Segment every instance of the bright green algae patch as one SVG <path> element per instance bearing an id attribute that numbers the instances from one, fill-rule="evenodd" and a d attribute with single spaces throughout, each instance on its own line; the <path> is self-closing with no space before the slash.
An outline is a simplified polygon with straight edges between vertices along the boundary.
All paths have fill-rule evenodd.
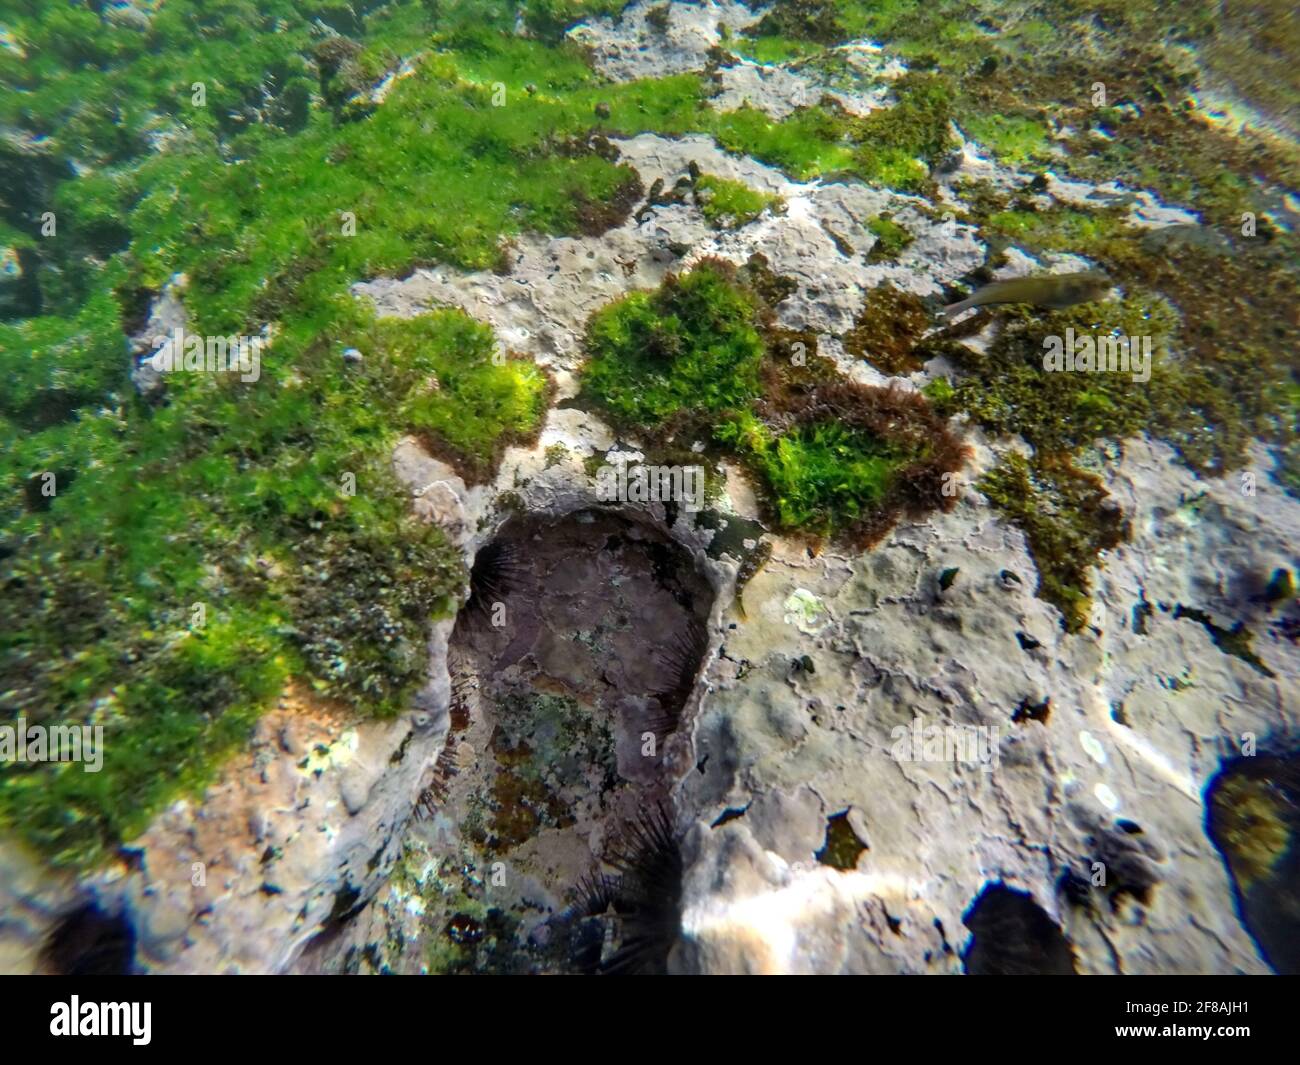
<path id="1" fill-rule="evenodd" d="M 747 434 L 746 441 L 753 450 L 753 458 L 775 498 L 779 523 L 784 528 L 809 528 L 823 533 L 845 528 L 883 501 L 890 482 L 903 464 L 899 447 L 868 433 L 831 422 L 819 422 L 796 427 L 778 437 L 762 432 Z"/>
<path id="2" fill-rule="evenodd" d="M 840 114 L 817 108 L 799 109 L 780 121 L 774 120 L 761 110 L 746 105 L 739 109 L 713 116 L 706 121 L 706 131 L 712 133 L 722 147 L 736 153 L 749 155 L 761 161 L 780 168 L 797 180 L 806 181 L 820 175 L 852 170 L 854 163 L 854 147 L 851 136 L 852 123 Z"/>
<path id="3" fill-rule="evenodd" d="M 575 58 L 483 28 L 482 10 L 449 27 L 445 55 L 422 63 L 371 116 L 313 104 L 301 124 L 276 107 L 226 127 L 227 92 L 245 67 L 209 65 L 221 44 L 186 61 L 196 18 L 211 37 L 257 48 L 259 85 L 277 47 L 290 67 L 313 46 L 287 4 L 283 36 L 252 9 L 215 23 L 179 2 L 154 26 L 152 42 L 185 82 L 156 84 L 167 64 L 129 49 L 95 76 L 111 85 L 121 114 L 113 143 L 68 136 L 26 169 L 25 201 L 12 196 L 10 226 L 32 226 L 45 206 L 58 212 L 60 239 L 41 243 L 42 316 L 0 323 L 0 343 L 17 379 L 4 398 L 0 575 L 10 605 L 0 635 L 0 692 L 5 710 L 34 722 L 103 724 L 107 757 L 99 774 L 70 765 L 13 765 L 0 772 L 0 821 L 58 863 L 90 864 L 136 833 L 176 791 L 201 787 L 293 675 L 366 714 L 394 714 L 423 675 L 428 621 L 452 608 L 464 580 L 458 554 L 437 529 L 410 520 L 408 495 L 392 478 L 389 456 L 397 434 L 417 432 L 469 477 L 484 476 L 505 444 L 528 439 L 541 422 L 550 385 L 531 363 L 495 358 L 490 330 L 455 311 L 400 322 L 375 319 L 346 293 L 350 280 L 433 261 L 495 266 L 503 237 L 526 227 L 575 232 L 590 224 L 581 197 L 598 204 L 629 184 L 629 173 L 592 154 L 555 152 L 552 138 L 590 126 L 591 99 L 523 103 L 527 79 L 564 94 L 594 79 Z M 123 333 L 162 281 L 183 269 L 190 331 L 226 335 L 277 326 L 256 383 L 218 375 L 168 374 L 165 403 L 151 407 L 132 396 Z M 60 40 L 14 74 L 34 83 L 27 121 L 72 129 L 81 110 L 99 133 L 115 124 L 94 116 L 102 85 L 79 99 L 32 75 L 75 60 L 76 44 Z M 352 55 L 360 82 L 397 68 L 400 54 L 428 46 L 428 25 L 416 5 L 395 5 L 364 21 L 376 37 Z M 104 167 L 75 180 L 56 163 L 60 152 L 89 143 Z M 168 125 L 168 113 L 188 124 L 164 153 L 145 155 L 145 134 Z M 189 81 L 204 79 L 224 110 L 189 108 Z M 480 86 L 462 74 L 505 80 L 514 108 L 492 108 L 490 83 Z M 44 472 L 55 473 L 56 495 L 41 495 Z M 355 216 L 356 236 L 344 236 L 345 210 Z M 18 25 L 33 54 L 41 38 Z M 347 346 L 363 352 L 360 362 L 341 358 Z"/>
<path id="4" fill-rule="evenodd" d="M 704 263 L 688 274 L 670 277 L 656 293 L 635 292 L 596 312 L 588 326 L 587 345 L 590 360 L 584 372 L 584 385 L 621 424 L 661 427 L 672 420 L 708 418 L 723 410 L 746 407 L 759 393 L 758 369 L 764 350 L 760 332 L 760 306 L 753 296 L 735 283 L 724 263 Z"/>
<path id="5" fill-rule="evenodd" d="M 742 182 L 723 178 L 709 174 L 702 174 L 695 184 L 695 197 L 706 219 L 717 228 L 738 228 L 759 217 L 765 209 L 776 207 L 781 201 L 779 197 L 761 192 Z"/>
<path id="6" fill-rule="evenodd" d="M 973 117 L 967 121 L 964 132 L 971 138 L 991 150 L 996 157 L 1012 166 L 1023 167 L 1036 162 L 1044 162 L 1051 158 L 1047 129 L 1042 123 L 1022 116 L 1007 116 L 993 114 Z"/>
<path id="7" fill-rule="evenodd" d="M 732 52 L 761 64 L 769 65 L 782 64 L 821 51 L 817 45 L 809 42 L 772 35 L 755 38 L 743 37 L 734 39 L 728 43 Z"/>
<path id="8" fill-rule="evenodd" d="M 914 238 L 906 229 L 884 214 L 871 219 L 866 223 L 866 227 L 877 239 L 870 252 L 869 257 L 872 261 L 886 260 L 895 258 L 913 242 Z"/>
<path id="9" fill-rule="evenodd" d="M 921 396 L 851 384 L 840 379 L 828 360 L 815 358 L 815 341 L 800 340 L 795 361 L 794 336 L 773 326 L 772 306 L 785 292 L 758 257 L 740 271 L 724 262 L 707 259 L 685 274 L 671 275 L 657 291 L 632 293 L 595 313 L 588 323 L 581 399 L 603 411 L 619 427 L 645 433 L 652 444 L 695 437 L 716 442 L 737 456 L 757 479 L 773 521 L 782 529 L 867 543 L 881 536 L 902 509 L 922 510 L 951 503 L 938 489 L 943 473 L 959 468 L 965 453 Z"/>
<path id="10" fill-rule="evenodd" d="M 710 115 L 701 125 L 727 150 L 748 155 L 778 167 L 802 182 L 821 175 L 854 176 L 870 183 L 917 193 L 930 187 L 930 169 L 953 145 L 949 130 L 952 93 L 948 79 L 924 73 L 908 73 L 893 85 L 894 105 L 857 118 L 832 105 L 799 109 L 779 121 L 748 105 L 734 111 Z"/>
<path id="11" fill-rule="evenodd" d="M 356 333 L 353 341 L 360 349 L 382 353 L 382 359 L 366 361 L 360 373 L 363 387 L 385 397 L 395 410 L 399 425 L 424 439 L 431 450 L 439 452 L 473 482 L 487 477 L 506 445 L 526 442 L 532 429 L 539 427 L 549 400 L 550 384 L 543 372 L 529 360 L 507 357 L 499 351 L 491 329 L 458 311 L 441 311 L 408 319 L 381 318 Z"/>

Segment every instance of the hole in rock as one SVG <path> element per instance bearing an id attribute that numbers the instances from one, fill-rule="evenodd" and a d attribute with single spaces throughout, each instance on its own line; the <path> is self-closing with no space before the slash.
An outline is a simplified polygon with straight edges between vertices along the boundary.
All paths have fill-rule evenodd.
<path id="1" fill-rule="evenodd" d="M 726 808 L 711 824 L 710 828 L 717 828 L 734 820 L 742 818 L 748 810 L 748 804 L 744 807 L 740 808 Z"/>
<path id="2" fill-rule="evenodd" d="M 963 917 L 963 922 L 973 935 L 963 957 L 965 971 L 971 975 L 1067 975 L 1075 973 L 1074 958 L 1069 942 L 1056 924 L 1033 900 L 1029 894 L 998 883 L 986 886 Z"/>
<path id="3" fill-rule="evenodd" d="M 1243 757 L 1225 765 L 1205 789 L 1206 832 L 1223 857 L 1233 885 L 1239 916 L 1267 961 L 1279 974 L 1300 974 L 1300 848 L 1296 845 L 1300 827 L 1300 755 L 1268 756 Z"/>
<path id="4" fill-rule="evenodd" d="M 440 864 L 421 892 L 426 909 L 422 926 L 437 971 L 484 972 L 662 971 L 677 934 L 681 861 L 672 827 L 664 767 L 664 751 L 682 725 L 707 645 L 706 624 L 714 593 L 687 553 L 659 531 L 606 512 L 584 511 L 557 522 L 515 518 L 478 554 L 471 573 L 471 596 L 458 618 L 448 655 L 452 683 L 451 734 L 427 781 L 413 830 Z"/>
<path id="5" fill-rule="evenodd" d="M 820 863 L 844 871 L 851 871 L 855 869 L 860 855 L 868 849 L 867 845 L 858 835 L 849 821 L 849 810 L 847 809 L 828 817 L 824 846 L 815 855 Z"/>
<path id="6" fill-rule="evenodd" d="M 62 917 L 48 935 L 41 954 L 40 971 L 55 975 L 74 976 L 118 976 L 133 974 L 136 931 L 124 916 L 111 916 L 93 904 L 88 904 Z"/>
<path id="7" fill-rule="evenodd" d="M 1046 724 L 1050 715 L 1051 698 L 1047 697 L 1040 702 L 1034 703 L 1027 697 L 1022 699 L 1012 715 L 1012 723 L 1021 724 L 1028 720 Z"/>
<path id="8" fill-rule="evenodd" d="M 349 925 L 358 917 L 365 907 L 360 890 L 346 882 L 335 894 L 330 913 L 317 932 L 306 945 L 298 963 L 300 971 L 309 972 L 325 971 L 328 966 L 321 963 L 342 939 Z"/>

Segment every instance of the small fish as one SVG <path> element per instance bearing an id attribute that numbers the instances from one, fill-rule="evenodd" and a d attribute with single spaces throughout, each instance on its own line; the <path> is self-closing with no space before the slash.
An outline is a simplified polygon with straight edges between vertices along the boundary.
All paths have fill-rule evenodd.
<path id="1" fill-rule="evenodd" d="M 996 281 L 980 288 L 967 298 L 944 308 L 941 313 L 950 318 L 970 308 L 994 304 L 1025 303 L 1057 309 L 1102 298 L 1112 285 L 1111 279 L 1099 270 L 1078 273 L 1034 276 Z"/>
<path id="2" fill-rule="evenodd" d="M 756 547 L 742 562 L 738 570 L 735 589 L 735 604 L 742 620 L 748 620 L 743 600 L 743 590 L 749 581 L 770 558 L 772 553 L 772 545 L 766 541 L 761 541 Z"/>

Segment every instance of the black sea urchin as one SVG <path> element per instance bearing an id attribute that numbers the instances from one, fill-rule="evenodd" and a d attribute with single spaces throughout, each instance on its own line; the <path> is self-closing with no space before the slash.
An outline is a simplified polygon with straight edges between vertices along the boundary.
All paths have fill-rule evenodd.
<path id="1" fill-rule="evenodd" d="M 658 702 L 661 709 L 648 723 L 651 730 L 660 735 L 674 731 L 679 723 L 681 712 L 693 689 L 698 669 L 707 647 L 707 633 L 703 625 L 692 617 L 682 628 L 675 631 L 670 643 L 655 653 L 655 660 L 661 671 L 661 681 L 649 692 Z"/>
<path id="2" fill-rule="evenodd" d="M 510 593 L 518 588 L 524 568 L 516 545 L 497 540 L 485 545 L 476 555 L 470 574 L 470 595 L 466 605 L 466 612 L 472 616 L 488 616 L 495 604 L 503 602 Z"/>
<path id="3" fill-rule="evenodd" d="M 608 854 L 608 863 L 618 870 L 617 877 L 597 872 L 583 879 L 578 885 L 575 902 L 568 913 L 576 920 L 571 938 L 571 960 L 580 971 L 608 974 L 661 974 L 667 971 L 668 956 L 679 935 L 682 870 L 681 854 L 668 815 L 661 806 L 654 806 L 626 826 Z M 613 951 L 604 951 L 604 936 L 594 937 L 592 917 L 612 920 L 615 930 Z M 594 926 L 603 929 L 604 921 Z"/>

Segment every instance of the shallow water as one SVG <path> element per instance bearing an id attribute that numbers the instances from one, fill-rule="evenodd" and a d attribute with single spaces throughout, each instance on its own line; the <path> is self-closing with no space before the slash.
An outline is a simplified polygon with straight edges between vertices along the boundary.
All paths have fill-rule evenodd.
<path id="1" fill-rule="evenodd" d="M 1300 32 L 1290 4 L 780 0 L 776 3 L 587 0 L 72 4 L 40 0 L 0 12 L 0 871 L 0 968 L 81 972 L 107 951 L 115 971 L 1044 971 L 1181 973 L 1292 970 L 1296 927 L 1294 738 L 1300 704 L 1300 439 L 1297 200 Z M 51 756 L 55 728 L 100 727 L 103 757 Z M 948 754 L 887 755 L 925 719 Z M 973 728 L 993 766 L 955 756 Z"/>

